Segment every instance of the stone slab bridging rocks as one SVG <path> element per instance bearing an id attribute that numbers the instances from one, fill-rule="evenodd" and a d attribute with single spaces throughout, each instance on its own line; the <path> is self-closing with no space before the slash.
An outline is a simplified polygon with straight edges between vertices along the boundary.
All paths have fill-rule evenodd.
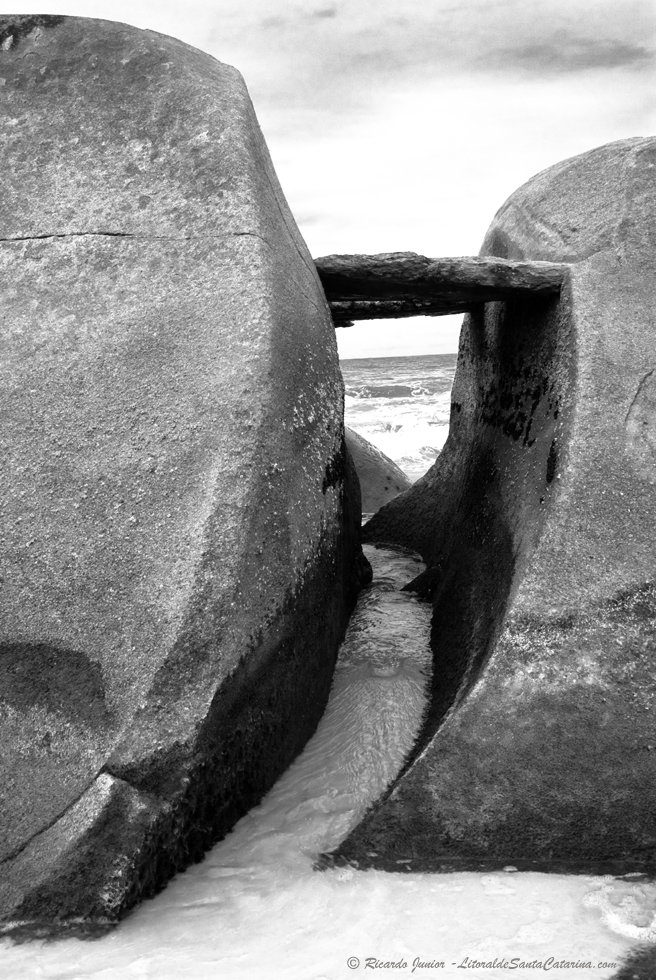
<path id="1" fill-rule="evenodd" d="M 319 258 L 315 261 L 336 327 L 350 326 L 353 320 L 454 314 L 467 312 L 483 303 L 521 296 L 545 296 L 558 294 L 567 272 L 567 265 L 542 261 L 529 262 L 490 257 L 458 257 L 430 258 L 411 252 L 399 252 L 368 255 L 333 255 Z"/>

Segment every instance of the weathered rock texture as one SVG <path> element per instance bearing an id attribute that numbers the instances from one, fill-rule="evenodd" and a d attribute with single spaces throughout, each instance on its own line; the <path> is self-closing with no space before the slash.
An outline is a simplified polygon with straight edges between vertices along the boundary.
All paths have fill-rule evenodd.
<path id="1" fill-rule="evenodd" d="M 374 445 L 352 429 L 346 427 L 346 444 L 358 475 L 361 492 L 363 514 L 373 514 L 399 494 L 411 486 L 412 482 L 399 466 Z"/>
<path id="2" fill-rule="evenodd" d="M 472 257 L 430 258 L 409 252 L 371 255 L 333 255 L 315 259 L 316 264 L 336 326 L 348 326 L 353 320 L 451 314 L 466 312 L 486 302 L 515 297 L 536 296 L 552 296 L 559 292 L 567 266 L 546 262 L 511 261 L 504 258 Z"/>
<path id="3" fill-rule="evenodd" d="M 448 441 L 432 470 L 364 526 L 365 539 L 397 542 L 419 551 L 430 568 L 412 587 L 433 598 L 434 689 L 431 709 L 417 748 L 397 781 L 339 849 L 339 856 L 377 867 L 440 870 L 504 866 L 547 870 L 652 871 L 656 865 L 656 543 L 656 357 L 654 345 L 654 308 L 656 301 L 656 138 L 628 140 L 605 146 L 547 169 L 518 190 L 497 213 L 481 251 L 517 261 L 570 262 L 570 275 L 559 299 L 517 299 L 492 304 L 465 320 L 460 347 Z"/>
<path id="4" fill-rule="evenodd" d="M 3 479 L 0 488 L 0 760 L 0 918 L 12 926 L 100 925 L 114 920 L 206 849 L 260 798 L 313 732 L 327 698 L 337 646 L 359 581 L 359 491 L 344 446 L 343 394 L 332 325 L 315 269 L 281 193 L 242 79 L 235 70 L 176 40 L 116 23 L 66 17 L 5 17 L 1 19 L 0 236 L 2 343 L 0 402 Z"/>

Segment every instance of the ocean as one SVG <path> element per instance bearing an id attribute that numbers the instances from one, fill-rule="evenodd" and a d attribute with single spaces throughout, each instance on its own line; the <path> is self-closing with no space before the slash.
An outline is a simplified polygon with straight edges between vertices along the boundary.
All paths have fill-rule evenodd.
<path id="1" fill-rule="evenodd" d="M 453 353 L 432 355 L 340 360 L 345 386 L 345 423 L 375 445 L 396 463 L 414 481 L 426 472 L 439 453 L 447 437 L 450 411 L 450 394 L 455 372 L 457 355 Z"/>

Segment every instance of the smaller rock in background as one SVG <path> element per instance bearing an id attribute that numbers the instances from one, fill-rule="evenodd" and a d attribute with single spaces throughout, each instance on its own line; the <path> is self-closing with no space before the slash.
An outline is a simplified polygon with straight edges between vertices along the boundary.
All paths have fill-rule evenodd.
<path id="1" fill-rule="evenodd" d="M 379 449 L 355 431 L 346 426 L 346 442 L 354 462 L 360 482 L 362 498 L 362 510 L 364 514 L 373 514 L 383 506 L 411 486 L 412 482 L 399 466 Z"/>

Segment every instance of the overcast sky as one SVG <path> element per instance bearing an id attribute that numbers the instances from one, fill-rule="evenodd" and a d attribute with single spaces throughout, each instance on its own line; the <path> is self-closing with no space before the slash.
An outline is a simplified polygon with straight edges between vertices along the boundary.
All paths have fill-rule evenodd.
<path id="1" fill-rule="evenodd" d="M 10 0 L 7 13 L 57 13 L 108 18 L 173 35 L 238 68 L 244 75 L 284 190 L 312 254 L 410 250 L 433 256 L 476 254 L 488 224 L 507 196 L 533 174 L 560 160 L 613 140 L 656 133 L 656 1 L 648 0 L 263 0 Z M 428 353 L 456 349 L 458 317 L 364 323 L 338 333 L 342 356 Z"/>

